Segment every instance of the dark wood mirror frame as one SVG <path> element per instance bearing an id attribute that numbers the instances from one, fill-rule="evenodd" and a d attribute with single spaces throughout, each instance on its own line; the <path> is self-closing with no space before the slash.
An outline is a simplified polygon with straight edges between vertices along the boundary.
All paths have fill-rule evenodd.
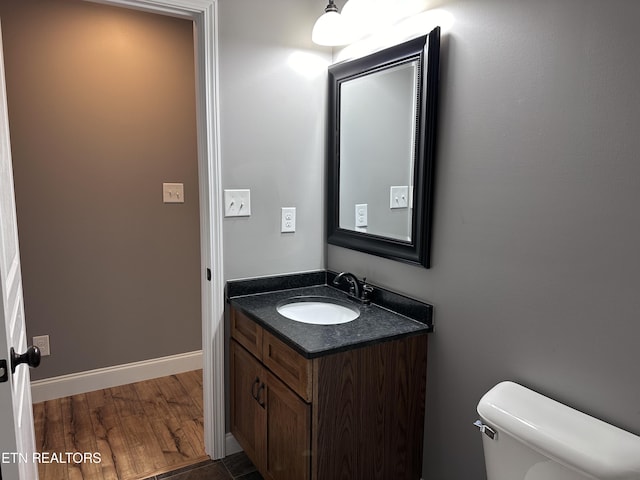
<path id="1" fill-rule="evenodd" d="M 437 27 L 428 34 L 358 59 L 335 64 L 329 68 L 328 176 L 327 243 L 403 262 L 430 267 L 430 254 L 433 190 L 433 177 L 435 150 L 439 70 L 440 28 Z M 340 87 L 342 82 L 416 60 L 419 64 L 414 169 L 413 210 L 411 240 L 407 241 L 339 228 L 340 159 Z"/>

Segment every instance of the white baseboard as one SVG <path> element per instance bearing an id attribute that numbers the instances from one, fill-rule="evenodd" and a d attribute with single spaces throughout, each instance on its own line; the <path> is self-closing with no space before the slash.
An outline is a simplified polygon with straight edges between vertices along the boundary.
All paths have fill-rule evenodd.
<path id="1" fill-rule="evenodd" d="M 225 440 L 225 456 L 227 456 L 243 451 L 242 447 L 240 445 L 235 438 L 232 433 L 226 433 Z"/>
<path id="2" fill-rule="evenodd" d="M 117 386 L 203 368 L 202 350 L 115 366 L 80 372 L 31 382 L 32 402 L 35 403 Z"/>

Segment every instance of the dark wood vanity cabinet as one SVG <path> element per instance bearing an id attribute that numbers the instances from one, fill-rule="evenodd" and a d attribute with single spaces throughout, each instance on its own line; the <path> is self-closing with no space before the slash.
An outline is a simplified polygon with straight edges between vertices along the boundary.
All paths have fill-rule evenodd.
<path id="1" fill-rule="evenodd" d="M 230 379 L 231 383 L 231 431 L 266 480 L 338 480 L 342 479 L 419 480 L 422 464 L 427 342 L 426 334 L 411 336 L 310 359 L 306 358 L 240 312 L 232 308 L 231 313 Z"/>
<path id="2" fill-rule="evenodd" d="M 232 431 L 238 441 L 266 479 L 296 479 L 305 480 L 309 478 L 310 432 L 310 415 L 311 407 L 266 369 L 240 345 L 233 341 L 231 345 L 231 365 Z"/>

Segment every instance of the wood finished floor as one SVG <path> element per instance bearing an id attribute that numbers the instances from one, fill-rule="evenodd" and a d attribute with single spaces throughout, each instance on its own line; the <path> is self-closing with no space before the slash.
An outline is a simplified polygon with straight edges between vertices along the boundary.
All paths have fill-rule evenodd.
<path id="1" fill-rule="evenodd" d="M 209 460 L 204 451 L 203 420 L 202 370 L 189 372 L 34 404 L 34 417 L 37 451 L 64 454 L 68 452 L 100 452 L 101 463 L 39 463 L 40 480 L 136 480 L 156 477 L 166 472 Z"/>

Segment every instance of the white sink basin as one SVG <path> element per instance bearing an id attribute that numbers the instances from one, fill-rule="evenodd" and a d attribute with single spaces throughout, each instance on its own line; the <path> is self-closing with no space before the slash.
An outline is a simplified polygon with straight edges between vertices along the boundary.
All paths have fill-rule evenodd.
<path id="1" fill-rule="evenodd" d="M 327 297 L 295 297 L 285 301 L 276 307 L 278 313 L 289 319 L 303 323 L 321 325 L 333 325 L 347 323 L 358 318 L 360 314 L 359 310 L 356 306 L 341 302 L 338 300 Z"/>

